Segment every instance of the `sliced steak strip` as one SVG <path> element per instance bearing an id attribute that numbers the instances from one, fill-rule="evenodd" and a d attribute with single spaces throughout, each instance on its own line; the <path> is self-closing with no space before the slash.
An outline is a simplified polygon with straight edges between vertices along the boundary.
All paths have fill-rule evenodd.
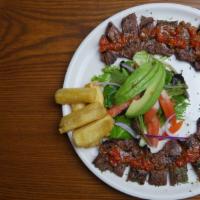
<path id="1" fill-rule="evenodd" d="M 108 170 L 112 172 L 114 170 L 113 167 L 114 166 L 111 166 L 108 160 L 104 155 L 100 154 L 98 154 L 98 155 L 93 162 L 93 163 L 95 166 L 96 167 L 100 169 L 100 171 L 104 171 Z"/>
<path id="2" fill-rule="evenodd" d="M 164 33 L 168 35 L 169 33 L 170 32 L 175 31 L 176 27 L 177 29 L 178 22 L 176 21 L 171 21 L 161 20 L 157 20 L 156 28 L 157 27 L 159 27 L 161 31 L 161 33 Z"/>
<path id="3" fill-rule="evenodd" d="M 162 26 L 176 27 L 178 25 L 178 21 L 173 21 L 161 20 L 157 20 L 157 25 Z"/>
<path id="4" fill-rule="evenodd" d="M 117 166 L 113 168 L 113 172 L 117 175 L 121 177 L 123 176 L 126 166 L 125 164 L 118 164 Z"/>
<path id="5" fill-rule="evenodd" d="M 167 178 L 168 170 L 164 169 L 165 170 L 155 170 L 150 172 L 148 182 L 150 185 L 161 186 L 166 185 L 167 183 Z"/>
<path id="6" fill-rule="evenodd" d="M 140 27 L 140 31 L 139 35 L 141 40 L 144 41 L 149 41 L 147 40 L 154 37 L 151 34 L 154 27 L 154 21 L 152 17 L 146 17 L 142 16 L 141 18 Z"/>
<path id="7" fill-rule="evenodd" d="M 101 59 L 104 63 L 108 65 L 112 64 L 116 61 L 117 57 L 117 54 L 113 51 L 108 51 L 101 53 Z"/>
<path id="8" fill-rule="evenodd" d="M 122 176 L 123 176 L 126 165 L 124 164 L 119 163 L 114 166 L 110 164 L 108 155 L 107 154 L 116 144 L 116 142 L 114 141 L 106 141 L 100 146 L 99 151 L 99 153 L 95 160 L 93 161 L 94 165 L 102 171 L 104 171 L 108 170 L 115 173 L 117 175 L 121 177 Z"/>
<path id="9" fill-rule="evenodd" d="M 140 26 L 139 24 L 140 29 L 145 28 L 143 27 L 148 28 L 149 26 L 150 25 L 154 22 L 154 19 L 151 17 L 147 17 L 143 16 L 141 17 Z"/>
<path id="10" fill-rule="evenodd" d="M 107 27 L 105 33 L 107 37 L 111 42 L 115 43 L 120 39 L 121 35 L 120 31 L 118 29 L 115 25 L 112 24 L 112 22 L 109 22 Z"/>
<path id="11" fill-rule="evenodd" d="M 132 35 L 137 37 L 138 35 L 138 28 L 137 19 L 135 13 L 134 13 L 132 14 L 131 14 L 123 18 L 121 24 L 122 30 L 124 34 L 132 34 Z"/>
<path id="12" fill-rule="evenodd" d="M 157 153 L 153 154 L 150 154 L 150 158 L 153 163 L 156 170 L 162 170 L 168 168 L 169 165 L 173 164 L 176 159 L 180 156 L 182 152 L 182 148 L 180 144 L 176 141 L 172 141 L 174 140 L 167 142 L 163 149 Z"/>
<path id="13" fill-rule="evenodd" d="M 161 170 L 166 168 L 169 163 L 169 158 L 164 149 L 159 152 L 154 154 L 150 154 L 151 159 L 150 157 L 152 163 L 154 164 L 154 168 L 157 170 Z"/>
<path id="14" fill-rule="evenodd" d="M 188 180 L 187 169 L 187 165 L 184 166 L 179 168 L 179 167 L 172 166 L 169 168 L 170 180 L 170 185 L 174 186 L 175 185 L 179 183 L 186 183 Z"/>
<path id="15" fill-rule="evenodd" d="M 149 40 L 145 43 L 143 43 L 144 47 L 143 45 L 144 50 L 145 50 L 150 53 L 153 54 L 158 54 L 166 56 L 170 56 L 170 55 L 174 54 L 174 49 L 170 49 L 166 44 L 157 42 L 155 39 L 151 39 L 153 40 Z"/>
<path id="16" fill-rule="evenodd" d="M 148 40 L 147 42 L 143 43 L 142 47 L 143 45 L 143 49 L 152 54 L 156 54 L 156 42 L 153 38 L 153 40 Z"/>
<path id="17" fill-rule="evenodd" d="M 193 163 L 192 164 L 193 167 L 195 172 L 196 172 L 197 175 L 200 181 L 200 158 L 199 160 Z"/>
<path id="18" fill-rule="evenodd" d="M 188 150 L 196 148 L 199 148 L 200 147 L 200 143 L 197 138 L 195 134 L 193 135 L 191 135 L 188 139 L 184 141 L 180 141 L 180 145 L 181 143 L 183 147 Z"/>
<path id="19" fill-rule="evenodd" d="M 130 169 L 127 180 L 128 181 L 136 182 L 140 184 L 141 185 L 143 185 L 145 181 L 148 174 L 148 172 L 144 170 L 138 170 L 134 168 L 130 168 Z"/>
<path id="20" fill-rule="evenodd" d="M 167 155 L 168 155 L 170 162 L 172 162 L 176 160 L 178 156 L 180 156 L 182 152 L 182 148 L 181 145 L 176 141 L 172 140 L 170 141 L 166 144 L 164 148 Z"/>
<path id="21" fill-rule="evenodd" d="M 164 35 L 166 37 L 170 37 L 171 33 L 176 32 L 176 30 L 178 23 L 177 21 L 172 21 L 158 20 L 156 26 L 157 29 L 159 30 L 160 34 Z"/>
<path id="22" fill-rule="evenodd" d="M 156 42 L 156 47 L 155 51 L 156 49 L 156 54 L 159 54 L 165 56 L 172 56 L 170 55 L 174 54 L 174 49 L 169 48 L 166 44 L 162 43 Z"/>
<path id="23" fill-rule="evenodd" d="M 144 149 L 140 148 L 137 142 L 133 139 L 131 140 L 120 140 L 116 141 L 116 143 L 120 148 L 121 149 L 126 152 L 127 152 L 134 157 L 139 157 L 143 155 L 144 151 Z"/>
<path id="24" fill-rule="evenodd" d="M 99 154 L 93 162 L 95 166 L 96 167 L 100 169 L 100 171 L 104 171 L 108 170 L 115 173 L 117 175 L 121 177 L 122 176 L 123 176 L 126 166 L 127 165 L 121 164 L 116 165 L 118 166 L 112 166 L 109 162 L 106 156 L 105 156 L 101 154 Z"/>
<path id="25" fill-rule="evenodd" d="M 166 44 L 157 42 L 155 39 L 151 39 L 153 40 L 148 40 L 147 42 L 143 43 L 143 49 L 152 54 L 159 54 L 165 56 L 171 56 L 174 52 L 174 50 L 169 48 Z"/>
<path id="26" fill-rule="evenodd" d="M 168 168 L 169 165 L 175 161 L 177 157 L 181 155 L 182 151 L 182 149 L 180 145 L 175 141 L 170 141 L 168 142 L 167 142 L 162 150 L 157 153 L 153 154 L 149 154 L 149 157 L 151 161 L 154 165 L 154 168 L 157 170 L 162 170 Z"/>
<path id="27" fill-rule="evenodd" d="M 188 29 L 190 26 L 191 28 L 191 24 L 187 23 L 186 23 L 183 21 L 182 20 L 179 24 L 178 28 L 178 32 L 177 36 L 180 38 L 185 40 L 189 40 L 190 39 L 190 35 Z"/>
<path id="28" fill-rule="evenodd" d="M 179 60 L 188 62 L 193 63 L 195 60 L 195 55 L 193 50 L 191 49 L 177 49 L 175 54 L 177 59 L 179 59 Z"/>
<path id="29" fill-rule="evenodd" d="M 123 57 L 127 58 L 132 59 L 133 55 L 137 52 L 141 50 L 141 45 L 139 39 L 136 39 L 138 40 L 133 41 L 125 46 L 120 52 L 120 56 Z"/>

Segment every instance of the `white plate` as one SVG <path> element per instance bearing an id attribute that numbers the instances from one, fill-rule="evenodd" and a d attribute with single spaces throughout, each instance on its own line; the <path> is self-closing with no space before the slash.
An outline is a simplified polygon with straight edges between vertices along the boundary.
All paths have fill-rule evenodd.
<path id="1" fill-rule="evenodd" d="M 194 8 L 176 4 L 158 4 L 147 4 L 131 8 L 118 13 L 104 21 L 99 25 L 86 37 L 77 50 L 72 59 L 65 77 L 64 83 L 64 87 L 76 87 L 83 86 L 84 84 L 89 82 L 92 76 L 100 73 L 104 65 L 99 59 L 98 46 L 98 42 L 106 27 L 109 21 L 111 21 L 120 28 L 121 19 L 131 13 L 135 12 L 139 20 L 141 15 L 148 16 L 152 16 L 156 19 L 169 20 L 183 20 L 191 23 L 196 26 L 200 23 L 200 11 Z M 168 185 L 159 187 L 151 186 L 146 183 L 142 186 L 132 182 L 127 182 L 126 179 L 127 173 L 121 178 L 107 171 L 102 173 L 92 164 L 92 162 L 98 153 L 97 148 L 84 149 L 73 147 L 86 166 L 98 177 L 103 181 L 112 187 L 124 193 L 145 199 L 156 199 L 161 200 L 180 199 L 189 197 L 200 194 L 200 183 L 196 181 L 196 176 L 189 165 L 189 179 L 190 183 L 177 185 L 172 187 Z M 173 64 L 173 65 L 179 72 L 183 69 L 183 74 L 189 87 L 189 93 L 191 101 L 191 104 L 187 111 L 186 116 L 196 120 L 200 115 L 199 110 L 200 96 L 197 94 L 200 93 L 200 74 L 189 68 L 191 66 L 187 63 L 178 61 L 172 56 L 168 62 Z M 63 115 L 69 114 L 70 108 L 67 106 L 63 106 Z M 69 133 L 69 137 L 72 143 L 71 137 L 71 133 Z"/>

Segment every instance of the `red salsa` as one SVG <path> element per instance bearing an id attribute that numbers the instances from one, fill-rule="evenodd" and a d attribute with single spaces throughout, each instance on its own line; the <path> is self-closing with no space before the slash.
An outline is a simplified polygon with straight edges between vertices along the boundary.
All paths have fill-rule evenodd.
<path id="1" fill-rule="evenodd" d="M 176 160 L 176 165 L 179 167 L 183 166 L 188 163 L 191 163 L 197 161 L 200 157 L 200 149 L 198 148 L 191 148 L 193 149 L 189 149 L 184 152 L 179 159 Z"/>
<path id="2" fill-rule="evenodd" d="M 144 170 L 149 171 L 155 168 L 153 164 L 150 160 L 146 159 L 145 160 L 145 156 L 141 157 L 135 158 L 129 155 L 122 155 L 120 154 L 120 150 L 117 148 L 113 148 L 109 153 L 109 161 L 112 166 L 115 166 L 120 163 L 129 164 L 130 166 L 135 168 Z"/>
<path id="3" fill-rule="evenodd" d="M 116 42 L 117 43 L 111 42 L 103 35 L 100 40 L 99 43 L 100 48 L 100 52 L 103 52 L 109 50 L 120 51 L 125 45 L 126 47 L 126 44 L 130 42 L 134 37 L 130 35 L 124 36 L 126 35 L 122 34 L 121 35 L 120 39 Z"/>
<path id="4" fill-rule="evenodd" d="M 166 44 L 174 48 L 177 48 L 184 49 L 189 45 L 193 48 L 200 48 L 200 35 L 197 31 L 197 27 L 190 26 L 187 28 L 190 37 L 187 39 L 183 38 L 180 33 L 183 31 L 181 25 L 180 25 L 173 29 L 167 28 L 164 29 L 160 27 L 156 27 L 151 30 L 145 29 L 143 30 L 141 36 L 141 40 L 146 35 L 148 39 L 148 37 L 155 38 L 158 42 Z M 122 32 L 121 35 L 120 40 L 119 38 L 117 42 L 111 42 L 107 39 L 105 35 L 102 36 L 99 42 L 99 44 L 100 52 L 104 52 L 108 50 L 120 51 L 123 47 L 127 45 L 129 42 L 135 38 L 134 35 L 124 35 Z"/>
<path id="5" fill-rule="evenodd" d="M 148 171 L 155 169 L 155 167 L 154 163 L 150 160 L 145 158 L 145 155 L 135 158 L 127 154 L 120 153 L 120 149 L 116 148 L 112 148 L 111 152 L 110 150 L 109 153 L 109 161 L 112 166 L 116 166 L 117 164 L 121 164 L 121 163 L 130 165 L 130 166 L 134 168 L 143 170 Z M 191 163 L 197 161 L 200 157 L 200 148 L 193 148 L 191 149 L 185 150 L 185 151 L 175 162 L 175 164 L 179 167 L 181 167 L 187 164 L 187 163 Z"/>

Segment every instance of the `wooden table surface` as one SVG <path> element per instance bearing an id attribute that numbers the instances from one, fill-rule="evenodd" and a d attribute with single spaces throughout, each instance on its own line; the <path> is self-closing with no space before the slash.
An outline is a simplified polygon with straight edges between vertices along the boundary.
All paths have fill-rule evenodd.
<path id="1" fill-rule="evenodd" d="M 78 158 L 66 136 L 62 136 L 58 134 L 57 128 L 61 115 L 61 108 L 54 103 L 54 94 L 56 90 L 62 86 L 65 72 L 75 50 L 87 34 L 103 20 L 117 12 L 130 7 L 148 2 L 157 2 L 155 1 L 132 0 L 128 1 L 120 0 L 73 1 L 63 0 L 16 0 L 4 1 L 0 0 L 0 200 L 10 200 L 17 199 L 24 200 L 35 199 L 39 200 L 62 199 L 108 199 L 112 200 L 135 199 L 119 192 L 111 188 L 102 182 L 91 173 Z M 188 4 L 200 9 L 200 0 L 178 0 L 177 3 Z M 196 197 L 192 199 L 200 199 L 200 197 Z"/>

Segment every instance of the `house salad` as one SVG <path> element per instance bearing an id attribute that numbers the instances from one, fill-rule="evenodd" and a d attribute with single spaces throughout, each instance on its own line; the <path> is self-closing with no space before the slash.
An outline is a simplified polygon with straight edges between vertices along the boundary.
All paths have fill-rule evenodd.
<path id="1" fill-rule="evenodd" d="M 107 109 L 109 114 L 114 118 L 115 124 L 110 133 L 109 138 L 116 139 L 130 139 L 133 137 L 138 139 L 141 146 L 148 144 L 149 146 L 156 147 L 160 140 L 176 138 L 176 133 L 181 127 L 184 121 L 184 114 L 189 103 L 187 92 L 187 86 L 182 75 L 176 73 L 172 67 L 164 62 L 165 56 L 158 59 L 144 51 L 134 54 L 133 60 L 123 61 L 120 62 L 120 66 L 106 66 L 103 70 L 102 74 L 92 78 L 93 82 L 98 85 L 103 86 L 104 104 Z"/>

